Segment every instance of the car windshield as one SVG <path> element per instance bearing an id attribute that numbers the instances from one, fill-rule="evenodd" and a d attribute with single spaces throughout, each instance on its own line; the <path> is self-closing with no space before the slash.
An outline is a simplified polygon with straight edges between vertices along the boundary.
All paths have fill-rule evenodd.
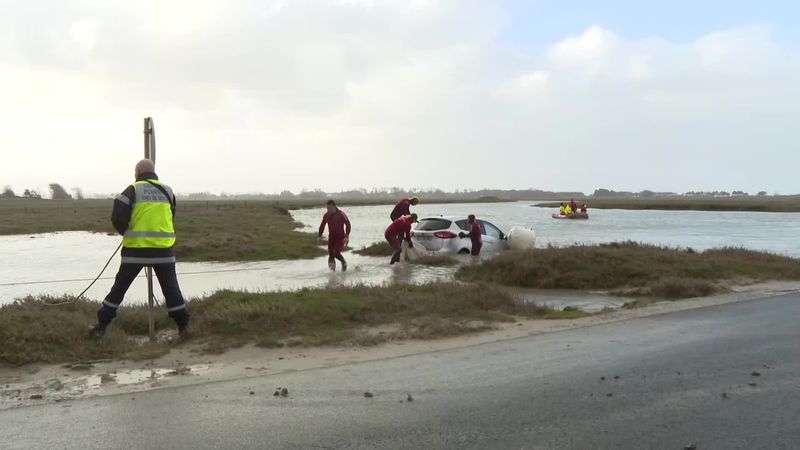
<path id="1" fill-rule="evenodd" d="M 424 219 L 420 221 L 415 230 L 420 231 L 428 231 L 441 230 L 450 228 L 452 221 L 445 219 L 431 218 L 433 219 Z"/>

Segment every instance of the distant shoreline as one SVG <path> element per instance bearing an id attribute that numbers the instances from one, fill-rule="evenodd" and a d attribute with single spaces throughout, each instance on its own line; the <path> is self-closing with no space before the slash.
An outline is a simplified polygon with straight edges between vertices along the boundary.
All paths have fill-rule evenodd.
<path id="1" fill-rule="evenodd" d="M 590 210 L 595 209 L 651 210 L 700 211 L 710 211 L 729 212 L 733 211 L 754 212 L 772 212 L 793 213 L 800 212 L 800 197 L 796 196 L 788 197 L 760 197 L 756 196 L 746 197 L 685 197 L 632 198 L 575 198 L 579 204 L 586 202 Z M 531 205 L 542 208 L 559 208 L 560 202 L 545 202 Z"/>

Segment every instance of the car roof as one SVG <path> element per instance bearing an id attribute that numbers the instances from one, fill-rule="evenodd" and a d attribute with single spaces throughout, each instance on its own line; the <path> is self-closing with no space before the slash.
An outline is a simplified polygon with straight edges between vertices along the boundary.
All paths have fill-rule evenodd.
<path id="1" fill-rule="evenodd" d="M 426 220 L 438 220 L 436 219 L 442 220 L 440 219 L 455 221 L 463 220 L 467 220 L 467 217 L 463 216 L 427 216 L 429 217 L 419 218 L 419 221 Z M 493 223 L 485 219 L 477 218 L 478 221 L 481 221 L 491 223 Z"/>
<path id="2" fill-rule="evenodd" d="M 430 216 L 428 217 L 421 218 L 418 220 L 437 220 L 442 219 L 454 221 L 459 220 L 464 220 L 468 219 L 466 217 L 458 216 Z"/>

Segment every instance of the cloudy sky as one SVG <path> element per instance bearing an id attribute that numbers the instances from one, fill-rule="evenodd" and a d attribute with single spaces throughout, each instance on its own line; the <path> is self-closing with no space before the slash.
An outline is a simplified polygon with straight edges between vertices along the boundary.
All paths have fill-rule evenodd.
<path id="1" fill-rule="evenodd" d="M 268 192 L 320 188 L 332 191 L 357 187 L 528 188 L 593 191 L 597 187 L 631 190 L 737 190 L 800 193 L 794 173 L 800 164 L 800 6 L 790 1 L 511 0 L 507 1 L 435 0 L 194 0 L 190 1 L 0 0 L 0 179 L 0 184 L 44 189 L 50 180 L 96 193 L 118 192 L 132 179 L 132 166 L 142 153 L 142 118 L 152 116 L 156 123 L 159 175 L 179 192 Z"/>

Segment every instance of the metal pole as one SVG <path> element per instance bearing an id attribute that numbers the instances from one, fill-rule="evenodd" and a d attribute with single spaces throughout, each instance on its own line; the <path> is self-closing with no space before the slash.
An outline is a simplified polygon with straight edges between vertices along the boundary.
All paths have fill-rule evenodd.
<path id="1" fill-rule="evenodd" d="M 147 281 L 148 326 L 149 338 L 150 342 L 156 342 L 154 319 L 154 304 L 153 281 L 153 272 L 152 267 L 148 266 L 144 269 Z M 155 140 L 153 123 L 152 118 L 144 118 L 144 158 L 152 160 L 155 164 Z"/>

